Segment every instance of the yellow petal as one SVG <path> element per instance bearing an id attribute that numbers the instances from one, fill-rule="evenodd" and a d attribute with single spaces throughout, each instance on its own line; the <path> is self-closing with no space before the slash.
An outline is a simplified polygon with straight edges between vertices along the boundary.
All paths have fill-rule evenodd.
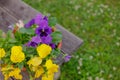
<path id="1" fill-rule="evenodd" d="M 42 76 L 42 80 L 53 80 L 54 78 L 54 74 L 47 74 L 49 75 L 44 75 Z"/>
<path id="2" fill-rule="evenodd" d="M 43 58 L 44 58 L 49 55 L 52 50 L 52 49 L 49 45 L 43 44 L 37 47 L 37 51 L 40 57 Z"/>
<path id="3" fill-rule="evenodd" d="M 4 49 L 2 48 L 0 48 L 0 59 L 6 55 L 4 54 L 6 54 Z"/>
<path id="4" fill-rule="evenodd" d="M 59 66 L 55 64 L 53 64 L 52 60 L 47 60 L 45 64 L 45 65 L 47 69 L 49 74 L 56 72 L 58 72 L 58 70 Z"/>
<path id="5" fill-rule="evenodd" d="M 44 72 L 44 70 L 41 66 L 35 73 L 35 78 L 39 78 Z"/>
<path id="6" fill-rule="evenodd" d="M 38 66 L 42 63 L 42 59 L 39 57 L 35 57 L 33 58 L 27 62 L 28 65 L 37 66 Z"/>
<path id="7" fill-rule="evenodd" d="M 52 66 L 53 65 L 52 60 L 51 61 L 50 59 L 46 61 L 45 66 L 48 68 L 46 69 L 50 69 Z"/>
<path id="8" fill-rule="evenodd" d="M 23 52 L 22 51 L 22 47 L 20 46 L 13 46 L 11 50 L 11 54 L 10 58 L 13 63 L 22 62 L 25 58 L 25 56 Z"/>

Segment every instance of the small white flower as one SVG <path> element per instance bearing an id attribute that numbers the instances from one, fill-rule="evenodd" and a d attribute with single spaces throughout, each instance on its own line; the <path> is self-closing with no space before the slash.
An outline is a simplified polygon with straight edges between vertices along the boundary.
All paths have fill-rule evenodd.
<path id="1" fill-rule="evenodd" d="M 102 70 L 101 69 L 100 74 L 104 73 L 104 70 Z"/>
<path id="2" fill-rule="evenodd" d="M 99 77 L 95 77 L 95 80 L 99 80 Z"/>
<path id="3" fill-rule="evenodd" d="M 104 78 L 100 78 L 99 80 L 104 80 Z"/>
<path id="4" fill-rule="evenodd" d="M 100 9 L 100 12 L 103 13 L 104 12 L 103 9 Z"/>
<path id="5" fill-rule="evenodd" d="M 94 43 L 95 41 L 93 38 L 91 42 Z"/>
<path id="6" fill-rule="evenodd" d="M 114 71 L 118 68 L 115 67 L 113 67 L 113 71 Z"/>
<path id="7" fill-rule="evenodd" d="M 90 56 L 89 59 L 92 60 L 93 58 L 93 56 Z"/>
<path id="8" fill-rule="evenodd" d="M 79 60 L 79 65 L 82 66 L 83 65 L 81 60 Z"/>
<path id="9" fill-rule="evenodd" d="M 78 55 L 74 57 L 77 59 L 80 57 Z"/>
<path id="10" fill-rule="evenodd" d="M 75 5 L 74 9 L 77 11 L 80 7 L 80 5 Z"/>
<path id="11" fill-rule="evenodd" d="M 112 19 L 115 20 L 115 16 L 113 16 Z"/>
<path id="12" fill-rule="evenodd" d="M 90 75 L 87 79 L 89 80 L 93 80 L 91 76 Z"/>
<path id="13" fill-rule="evenodd" d="M 77 66 L 77 70 L 80 70 L 80 66 Z"/>
<path id="14" fill-rule="evenodd" d="M 109 22 L 109 25 L 112 26 L 114 24 L 111 22 Z"/>
<path id="15" fill-rule="evenodd" d="M 76 16 L 75 19 L 78 20 L 79 18 L 80 17 Z"/>
<path id="16" fill-rule="evenodd" d="M 83 58 L 78 59 L 81 61 L 83 61 Z"/>
<path id="17" fill-rule="evenodd" d="M 81 23 L 79 24 L 82 26 L 85 24 Z"/>
<path id="18" fill-rule="evenodd" d="M 114 76 L 111 74 L 110 73 L 108 77 L 111 78 Z"/>
<path id="19" fill-rule="evenodd" d="M 78 73 L 79 74 L 81 74 L 80 70 Z"/>
<path id="20" fill-rule="evenodd" d="M 24 24 L 22 20 L 19 20 L 17 24 L 16 22 L 16 26 L 19 28 L 25 27 L 24 26 Z"/>
<path id="21" fill-rule="evenodd" d="M 97 56 L 100 56 L 100 53 L 97 53 Z"/>
<path id="22" fill-rule="evenodd" d="M 84 33 L 87 31 L 83 30 L 81 31 Z"/>
<path id="23" fill-rule="evenodd" d="M 118 42 L 115 43 L 117 44 L 115 45 L 120 46 L 120 43 Z"/>

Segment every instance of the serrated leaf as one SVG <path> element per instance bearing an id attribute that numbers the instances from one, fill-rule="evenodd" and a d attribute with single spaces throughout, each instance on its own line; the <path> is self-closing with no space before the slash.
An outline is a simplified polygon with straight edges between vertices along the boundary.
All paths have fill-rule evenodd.
<path id="1" fill-rule="evenodd" d="M 51 34 L 52 38 L 52 42 L 56 44 L 59 44 L 57 43 L 61 42 L 62 38 L 62 33 L 60 31 L 56 31 Z"/>
<path id="2" fill-rule="evenodd" d="M 20 28 L 19 31 L 20 33 L 27 34 L 34 34 L 34 30 L 31 28 L 25 29 L 27 28 Z"/>
<path id="3" fill-rule="evenodd" d="M 51 26 L 55 26 L 57 22 L 57 19 L 55 17 L 51 17 L 50 19 L 49 17 L 49 25 Z"/>

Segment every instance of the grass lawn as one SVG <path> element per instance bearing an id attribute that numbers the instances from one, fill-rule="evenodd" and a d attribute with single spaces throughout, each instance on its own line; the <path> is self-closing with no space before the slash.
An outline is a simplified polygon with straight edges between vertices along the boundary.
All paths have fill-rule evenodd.
<path id="1" fill-rule="evenodd" d="M 46 15 L 48 15 L 56 17 L 58 19 L 58 23 L 62 25 L 71 32 L 73 33 L 84 40 L 84 43 L 80 49 L 76 52 L 75 53 L 70 61 L 70 62 L 64 64 L 61 69 L 62 73 L 60 79 L 61 80 L 120 80 L 120 30 L 120 0 L 23 0 L 34 8 Z"/>

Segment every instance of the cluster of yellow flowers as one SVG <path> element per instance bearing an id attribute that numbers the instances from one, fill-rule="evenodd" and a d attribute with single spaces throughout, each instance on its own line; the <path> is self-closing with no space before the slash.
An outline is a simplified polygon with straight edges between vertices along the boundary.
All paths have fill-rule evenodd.
<path id="1" fill-rule="evenodd" d="M 12 76 L 17 79 L 22 80 L 22 75 L 20 74 L 21 70 L 19 68 L 15 68 L 12 66 L 10 67 L 3 67 L 2 70 L 1 70 L 4 76 L 4 80 L 8 80 L 10 76 L 11 77 Z"/>
<path id="2" fill-rule="evenodd" d="M 43 80 L 53 80 L 54 76 L 54 73 L 58 71 L 59 66 L 53 63 L 54 62 L 50 59 L 46 60 L 46 62 L 42 64 L 43 59 L 45 58 L 51 53 L 52 49 L 49 45 L 45 44 L 42 44 L 36 48 L 37 50 L 38 56 L 35 56 L 28 61 L 27 64 L 28 66 L 29 64 L 30 71 L 31 69 L 34 73 L 35 72 L 34 78 L 39 78 L 41 75 L 42 79 Z M 22 50 L 22 47 L 20 46 L 13 46 L 11 49 L 11 53 L 10 58 L 11 62 L 15 63 L 19 63 L 25 60 L 25 54 Z M 7 67 L 9 66 L 2 67 L 2 70 L 1 70 L 4 76 L 5 76 L 5 80 L 9 80 L 7 79 L 12 76 L 13 77 L 17 79 L 22 80 L 21 70 L 18 68 L 14 68 L 14 66 L 10 67 L 12 66 Z M 0 48 L 0 59 L 4 57 L 6 56 L 4 55 L 8 54 L 4 52 L 6 51 L 2 48 Z"/>

